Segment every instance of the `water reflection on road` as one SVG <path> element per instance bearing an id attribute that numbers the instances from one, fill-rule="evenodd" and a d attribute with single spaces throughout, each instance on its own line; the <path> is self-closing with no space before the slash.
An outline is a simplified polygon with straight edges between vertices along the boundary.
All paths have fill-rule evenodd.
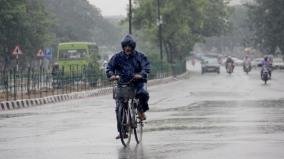
<path id="1" fill-rule="evenodd" d="M 135 146 L 133 147 L 135 148 L 131 147 L 123 147 L 118 150 L 118 159 L 148 159 L 145 152 L 144 152 L 143 148 L 143 144 L 139 144 Z"/>

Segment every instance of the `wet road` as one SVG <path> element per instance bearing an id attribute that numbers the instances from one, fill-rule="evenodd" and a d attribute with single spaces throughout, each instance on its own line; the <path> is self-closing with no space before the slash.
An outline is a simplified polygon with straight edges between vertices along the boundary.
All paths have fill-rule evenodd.
<path id="1" fill-rule="evenodd" d="M 198 159 L 242 159 L 246 158 L 253 159 L 284 159 L 284 71 L 277 71 L 273 73 L 273 80 L 266 86 L 259 78 L 259 73 L 256 69 L 247 76 L 239 67 L 231 76 L 223 72 L 219 75 L 213 73 L 201 75 L 199 71 L 199 66 L 195 66 L 194 71 L 189 79 L 181 80 L 149 88 L 151 96 L 150 103 L 151 111 L 147 113 L 147 121 L 142 145 L 137 145 L 133 142 L 130 148 L 123 148 L 120 142 L 115 140 L 116 132 L 114 110 L 114 103 L 110 95 L 84 99 L 26 109 L 0 113 L 0 158 L 20 159 L 57 159 L 61 158 L 76 159 L 152 159 L 161 158 L 170 159 L 174 158 L 185 159 L 191 158 Z"/>

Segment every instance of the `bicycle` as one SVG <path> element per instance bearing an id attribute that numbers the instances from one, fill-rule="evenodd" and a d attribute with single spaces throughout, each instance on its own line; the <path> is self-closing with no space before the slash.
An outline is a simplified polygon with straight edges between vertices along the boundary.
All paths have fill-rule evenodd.
<path id="1" fill-rule="evenodd" d="M 144 124 L 143 121 L 138 118 L 138 111 L 140 108 L 139 103 L 139 99 L 135 98 L 136 92 L 131 79 L 131 81 L 127 83 L 121 83 L 117 82 L 114 86 L 113 94 L 117 104 L 118 104 L 118 114 L 117 116 L 119 131 L 120 138 L 123 145 L 125 147 L 129 146 L 131 140 L 132 132 L 133 132 L 137 144 L 141 143 L 142 139 L 143 129 Z"/>

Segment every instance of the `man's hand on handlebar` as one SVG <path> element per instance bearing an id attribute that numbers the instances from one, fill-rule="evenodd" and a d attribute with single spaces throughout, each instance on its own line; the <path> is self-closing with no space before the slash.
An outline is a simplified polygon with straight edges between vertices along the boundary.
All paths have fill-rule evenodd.
<path id="1" fill-rule="evenodd" d="M 142 79 L 143 78 L 142 75 L 138 74 L 135 74 L 133 78 L 137 80 L 138 79 Z"/>
<path id="2" fill-rule="evenodd" d="M 119 78 L 119 76 L 117 75 L 112 75 L 110 78 L 111 81 L 118 80 Z"/>
<path id="3" fill-rule="evenodd" d="M 138 74 L 136 74 L 132 77 L 134 78 L 130 81 L 134 80 L 138 80 L 143 79 L 142 75 Z M 119 80 L 120 77 L 117 75 L 112 75 L 109 79 L 112 81 Z"/>

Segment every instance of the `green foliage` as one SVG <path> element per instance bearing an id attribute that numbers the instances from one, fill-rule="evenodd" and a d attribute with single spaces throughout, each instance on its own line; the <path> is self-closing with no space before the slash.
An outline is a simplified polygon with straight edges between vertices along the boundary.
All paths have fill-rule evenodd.
<path id="1" fill-rule="evenodd" d="M 103 73 L 101 69 L 100 71 L 100 66 L 98 62 L 98 58 L 100 58 L 95 54 L 91 54 L 91 56 L 88 62 L 88 65 L 86 71 L 87 79 L 90 83 L 92 86 L 96 85 L 97 80 L 100 78 L 104 77 L 102 73 Z"/>
<path id="2" fill-rule="evenodd" d="M 225 34 L 225 35 L 206 38 L 206 41 L 205 46 L 207 50 L 211 50 L 213 48 L 217 48 L 218 53 L 228 54 L 229 53 L 233 53 L 234 49 L 234 48 L 243 47 L 250 47 L 251 45 L 251 39 L 252 33 L 249 28 L 248 20 L 247 18 L 248 10 L 245 6 L 241 5 L 237 5 L 233 6 L 230 6 L 230 14 L 228 19 L 230 23 L 228 30 Z"/>
<path id="3" fill-rule="evenodd" d="M 119 39 L 119 34 L 118 29 L 114 27 L 111 23 L 102 17 L 98 9 L 91 5 L 89 3 L 87 0 L 43 0 L 51 18 L 55 20 L 55 25 L 50 30 L 56 34 L 58 39 L 63 42 L 70 41 L 86 41 L 95 42 L 101 45 L 109 45 L 116 44 Z"/>
<path id="4" fill-rule="evenodd" d="M 284 1 L 282 0 L 255 0 L 255 3 L 248 5 L 247 5 L 249 9 L 249 16 L 251 24 L 251 29 L 254 30 L 254 42 L 255 46 L 263 51 L 263 52 L 268 53 L 274 53 L 277 47 L 278 47 L 282 50 L 284 50 L 284 28 L 283 30 L 284 22 L 284 9 L 283 11 Z"/>
<path id="5" fill-rule="evenodd" d="M 24 53 L 20 59 L 20 64 L 23 66 L 31 64 L 38 49 L 45 47 L 52 47 L 55 49 L 58 43 L 62 41 L 82 41 L 95 42 L 99 45 L 110 46 L 117 44 L 117 41 L 120 41 L 119 30 L 112 24 L 102 17 L 98 9 L 93 6 L 86 0 L 0 0 L 0 68 L 3 68 L 4 64 L 15 66 L 15 59 L 11 54 L 11 53 L 16 45 L 20 45 L 20 46 Z"/>
<path id="6" fill-rule="evenodd" d="M 48 34 L 48 29 L 50 25 L 50 21 L 47 17 L 47 14 L 43 7 L 40 0 L 26 0 L 28 1 L 20 0 L 2 0 L 0 3 L 0 53 L 3 59 L 9 64 L 12 58 L 11 53 L 14 47 L 19 44 L 23 51 L 25 56 L 26 60 L 31 59 L 39 48 L 46 45 L 49 41 L 51 37 Z"/>
<path id="7" fill-rule="evenodd" d="M 175 63 L 180 61 L 189 55 L 195 43 L 202 41 L 206 37 L 210 36 L 219 35 L 225 32 L 228 27 L 228 21 L 227 23 L 228 13 L 228 9 L 226 3 L 222 0 L 174 0 L 160 0 L 161 4 L 160 9 L 161 10 L 163 37 L 163 42 L 164 48 L 166 52 L 168 63 Z M 133 22 L 136 29 L 142 30 L 146 33 L 143 35 L 150 39 L 154 45 L 158 44 L 157 8 L 157 1 L 149 0 L 134 0 L 134 18 Z"/>

